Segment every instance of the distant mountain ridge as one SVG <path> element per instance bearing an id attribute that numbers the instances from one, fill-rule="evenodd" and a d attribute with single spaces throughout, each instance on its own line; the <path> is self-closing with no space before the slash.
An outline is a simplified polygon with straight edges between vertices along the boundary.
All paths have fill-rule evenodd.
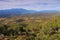
<path id="1" fill-rule="evenodd" d="M 56 10 L 43 10 L 39 12 L 50 13 L 48 12 L 53 13 L 59 12 L 60 14 L 60 11 Z"/>
<path id="2" fill-rule="evenodd" d="M 0 13 L 4 13 L 2 12 L 7 13 L 9 12 L 10 13 L 14 12 L 12 13 L 25 13 L 34 12 L 34 10 L 30 10 L 22 9 L 9 9 L 5 10 L 0 10 Z"/>
<path id="3" fill-rule="evenodd" d="M 21 9 L 19 9 L 15 8 L 17 9 L 10 9 L 4 10 L 0 10 L 0 17 L 6 17 L 19 15 L 29 13 L 36 12 L 33 10 L 28 10 L 19 8 Z"/>
<path id="4" fill-rule="evenodd" d="M 60 13 L 60 11 L 54 10 L 44 10 L 40 11 L 30 10 L 19 8 L 15 8 L 17 9 L 10 9 L 4 10 L 0 10 L 0 17 L 9 17 L 18 15 L 29 14 L 39 14 L 52 13 Z"/>

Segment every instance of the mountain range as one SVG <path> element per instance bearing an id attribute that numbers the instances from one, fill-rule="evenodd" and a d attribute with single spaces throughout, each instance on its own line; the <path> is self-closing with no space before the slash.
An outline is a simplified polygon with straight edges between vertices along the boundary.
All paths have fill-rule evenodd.
<path id="1" fill-rule="evenodd" d="M 0 10 L 0 17 L 7 17 L 19 15 L 28 13 L 32 13 L 36 11 L 32 10 L 28 10 L 24 9 L 19 8 L 21 9 L 10 9 L 4 10 Z"/>
<path id="2" fill-rule="evenodd" d="M 10 9 L 4 10 L 0 10 L 0 17 L 7 17 L 19 15 L 25 14 L 29 14 L 30 12 L 30 14 L 37 13 L 38 14 L 39 13 L 41 14 L 44 13 L 42 14 L 47 13 L 58 13 L 56 12 L 60 13 L 60 11 L 54 10 L 42 10 L 42 11 L 30 10 L 19 8 L 15 8 L 17 9 Z"/>

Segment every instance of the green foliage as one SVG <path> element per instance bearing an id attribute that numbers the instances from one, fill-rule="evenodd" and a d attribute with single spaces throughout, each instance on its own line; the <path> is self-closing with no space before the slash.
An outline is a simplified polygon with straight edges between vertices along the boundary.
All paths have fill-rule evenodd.
<path id="1" fill-rule="evenodd" d="M 19 18 L 13 19 L 16 17 L 3 19 L 3 21 L 4 22 L 0 23 L 0 35 L 1 37 L 3 33 L 3 37 L 4 35 L 6 37 L 7 35 L 7 39 L 8 38 L 12 40 L 59 40 L 60 38 L 60 16 L 51 16 L 53 17 L 49 16 L 48 17 L 42 16 L 44 17 L 38 16 L 30 16 L 26 17 L 28 16 L 24 16 Z M 2 21 L 1 19 L 0 21 Z M 7 21 L 6 22 L 6 20 L 7 20 Z"/>

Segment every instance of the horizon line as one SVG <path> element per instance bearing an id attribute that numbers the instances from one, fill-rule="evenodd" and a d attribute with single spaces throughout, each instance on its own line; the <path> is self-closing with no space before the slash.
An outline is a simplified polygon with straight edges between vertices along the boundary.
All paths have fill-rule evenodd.
<path id="1" fill-rule="evenodd" d="M 1 10 L 6 10 L 17 9 L 21 9 L 30 10 L 39 11 L 48 10 L 46 11 L 51 10 L 52 10 L 54 9 L 46 9 L 40 10 L 42 9 L 38 10 L 31 9 L 19 8 L 7 8 L 5 9 L 0 9 Z M 60 11 L 60 10 L 55 10 L 56 11 Z"/>

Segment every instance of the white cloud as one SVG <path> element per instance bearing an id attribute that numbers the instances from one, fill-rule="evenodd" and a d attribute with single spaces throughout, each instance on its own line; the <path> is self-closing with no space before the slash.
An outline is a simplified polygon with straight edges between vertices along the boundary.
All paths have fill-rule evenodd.
<path id="1" fill-rule="evenodd" d="M 60 8 L 60 0 L 8 0 L 10 1 L 6 0 L 0 0 L 0 9 L 4 9 L 13 8 L 21 8 L 28 9 L 39 10 L 52 9 L 59 10 Z"/>

